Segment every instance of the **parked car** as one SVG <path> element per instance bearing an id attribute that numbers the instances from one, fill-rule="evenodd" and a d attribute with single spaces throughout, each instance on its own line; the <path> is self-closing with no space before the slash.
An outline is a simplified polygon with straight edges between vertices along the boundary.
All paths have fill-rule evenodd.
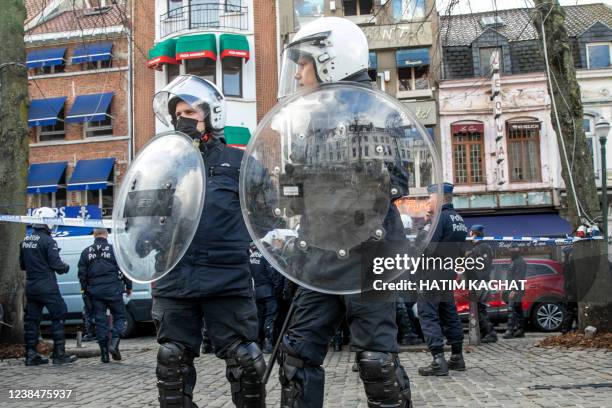
<path id="1" fill-rule="evenodd" d="M 70 266 L 68 274 L 56 275 L 60 292 L 67 306 L 68 311 L 66 321 L 66 325 L 81 325 L 83 321 L 82 317 L 83 303 L 78 276 L 78 263 L 82 252 L 85 248 L 93 243 L 93 236 L 90 235 L 86 236 L 62 237 L 56 238 L 62 260 Z M 126 336 L 133 335 L 137 322 L 147 322 L 152 321 L 151 313 L 152 301 L 150 284 L 143 284 L 134 282 L 131 296 L 124 295 L 124 301 L 126 305 L 127 313 L 126 317 L 127 321 Z M 48 315 L 43 315 L 43 325 L 49 325 Z M 112 242 L 112 236 L 109 236 L 109 242 Z"/>
<path id="2" fill-rule="evenodd" d="M 558 331 L 560 327 L 566 312 L 563 304 L 564 294 L 564 287 L 563 266 L 558 262 L 547 259 L 532 259 L 526 258 L 527 268 L 527 281 L 525 294 L 522 303 L 522 307 L 527 321 L 538 330 L 546 332 Z M 503 321 L 508 319 L 508 309 L 506 304 L 502 299 L 502 291 L 492 292 L 488 305 L 489 318 L 493 321 Z M 462 320 L 468 320 L 469 312 L 468 290 L 457 290 L 455 294 L 457 308 Z M 499 259 L 494 261 L 492 279 L 499 280 L 506 280 L 511 261 L 510 259 Z"/>

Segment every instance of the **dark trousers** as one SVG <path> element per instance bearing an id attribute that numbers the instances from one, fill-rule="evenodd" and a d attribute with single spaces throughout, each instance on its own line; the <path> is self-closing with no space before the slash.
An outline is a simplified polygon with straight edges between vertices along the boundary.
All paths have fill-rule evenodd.
<path id="1" fill-rule="evenodd" d="M 180 343 L 195 356 L 199 356 L 202 340 L 202 327 L 204 318 L 207 333 L 218 357 L 224 359 L 227 351 L 238 342 L 256 342 L 258 329 L 256 305 L 251 297 L 217 297 L 195 298 L 174 298 L 154 297 L 152 315 L 157 331 L 157 341 L 161 344 L 168 342 Z"/>
<path id="2" fill-rule="evenodd" d="M 263 347 L 264 339 L 268 339 L 272 343 L 274 339 L 274 325 L 277 314 L 277 301 L 275 296 L 268 296 L 270 297 L 258 298 L 256 301 L 258 320 L 258 336 L 259 342 Z"/>
<path id="3" fill-rule="evenodd" d="M 483 302 L 478 302 L 478 314 L 480 333 L 482 337 L 489 335 L 496 335 L 495 331 L 494 326 L 488 317 L 487 304 Z"/>
<path id="4" fill-rule="evenodd" d="M 82 292 L 83 304 L 84 302 L 83 313 L 82 311 L 85 333 L 85 335 L 93 336 L 95 329 L 95 314 L 93 309 L 93 305 L 90 297 L 86 294 Z"/>
<path id="5" fill-rule="evenodd" d="M 516 330 L 524 328 L 524 314 L 521 301 L 509 301 L 508 304 L 509 319 L 508 320 L 508 330 Z"/>
<path id="6" fill-rule="evenodd" d="M 397 320 L 399 332 L 399 339 L 420 339 L 416 329 L 413 324 L 412 319 L 412 307 L 413 303 L 406 302 L 400 297 L 396 303 L 397 316 Z"/>
<path id="7" fill-rule="evenodd" d="M 24 321 L 24 335 L 26 347 L 32 349 L 36 347 L 40 335 L 39 328 L 42 316 L 43 308 L 47 308 L 50 314 L 52 333 L 54 344 L 64 344 L 64 322 L 67 311 L 67 306 L 59 293 L 36 295 L 26 294 L 27 298 Z"/>
<path id="8" fill-rule="evenodd" d="M 108 342 L 108 334 L 110 329 L 113 338 L 120 338 L 123 334 L 126 328 L 126 311 L 122 296 L 117 296 L 103 297 L 91 296 L 94 311 L 96 326 L 96 339 L 100 345 L 106 346 Z M 112 327 L 109 327 L 107 316 L 107 309 L 109 310 L 112 317 Z"/>
<path id="9" fill-rule="evenodd" d="M 323 407 L 323 401 L 325 377 L 324 370 L 321 366 L 328 351 L 328 344 L 336 332 L 344 316 L 346 316 L 351 336 L 351 348 L 357 351 L 373 351 L 395 353 L 399 351 L 397 344 L 397 328 L 395 318 L 395 302 L 366 302 L 361 300 L 360 295 L 343 296 L 326 294 L 299 287 L 294 298 L 295 307 L 289 328 L 283 340 L 283 347 L 286 352 L 302 360 L 304 365 L 293 372 L 285 374 L 300 384 L 301 391 L 296 401 L 297 407 Z"/>
<path id="10" fill-rule="evenodd" d="M 463 341 L 463 328 L 458 315 L 455 303 L 451 292 L 445 294 L 429 296 L 429 294 L 419 294 L 417 303 L 418 313 L 422 331 L 429 350 L 434 355 L 443 352 L 444 342 L 445 337 L 447 341 L 447 344 L 460 348 Z"/>

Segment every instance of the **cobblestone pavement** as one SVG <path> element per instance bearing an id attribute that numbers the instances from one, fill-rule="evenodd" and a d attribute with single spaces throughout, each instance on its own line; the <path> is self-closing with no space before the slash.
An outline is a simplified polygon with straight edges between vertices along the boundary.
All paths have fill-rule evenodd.
<path id="1" fill-rule="evenodd" d="M 449 377 L 419 377 L 417 367 L 430 363 L 430 355 L 424 352 L 401 352 L 401 360 L 411 379 L 414 407 L 612 407 L 612 354 L 601 350 L 570 350 L 537 348 L 532 346 L 542 336 L 531 335 L 523 339 L 502 340 L 498 343 L 471 348 L 467 346 L 465 355 L 468 370 L 464 372 L 452 372 Z M 96 358 L 82 358 L 75 365 L 25 367 L 22 360 L 0 360 L 0 407 L 156 407 L 155 364 L 157 345 L 152 337 L 122 341 L 123 361 L 103 364 Z M 367 407 L 365 396 L 358 374 L 351 371 L 353 353 L 330 351 L 325 362 L 326 376 L 325 407 Z M 225 363 L 209 354 L 196 359 L 198 378 L 195 401 L 201 407 L 232 407 L 228 384 L 225 379 Z M 71 389 L 73 394 L 69 400 L 9 400 L 9 390 L 36 389 Z M 280 389 L 273 373 L 268 394 L 268 407 L 279 407 Z M 581 385 L 608 383 L 608 387 L 577 387 Z M 92 348 L 96 345 L 88 342 L 87 347 Z"/>

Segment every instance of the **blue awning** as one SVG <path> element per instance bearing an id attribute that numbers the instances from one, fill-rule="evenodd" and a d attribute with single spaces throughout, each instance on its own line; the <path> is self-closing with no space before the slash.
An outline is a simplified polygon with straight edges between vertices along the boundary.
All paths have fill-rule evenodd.
<path id="1" fill-rule="evenodd" d="M 485 236 L 504 237 L 557 237 L 572 233 L 572 228 L 570 224 L 555 213 L 543 213 L 541 214 L 522 214 L 516 215 L 468 216 L 463 217 L 466 225 L 469 229 L 472 225 L 479 224 L 485 227 Z"/>
<path id="2" fill-rule="evenodd" d="M 413 48 L 409 49 L 398 49 L 396 52 L 396 62 L 398 68 L 407 67 L 412 67 L 426 65 L 430 65 L 429 48 Z"/>
<path id="3" fill-rule="evenodd" d="M 372 70 L 376 70 L 377 68 L 377 56 L 376 52 L 370 51 L 369 54 L 369 60 L 368 69 Z"/>
<path id="4" fill-rule="evenodd" d="M 63 184 L 67 162 L 54 162 L 52 163 L 43 163 L 30 165 L 28 176 L 27 194 L 34 194 L 56 192 L 59 184 Z"/>
<path id="5" fill-rule="evenodd" d="M 113 97 L 113 93 L 103 93 L 99 94 L 78 95 L 69 113 L 66 117 L 65 121 L 69 123 L 100 121 L 104 120 L 107 115 L 108 108 Z"/>
<path id="6" fill-rule="evenodd" d="M 53 66 L 60 65 L 64 64 L 64 55 L 67 48 L 58 48 L 56 49 L 42 49 L 30 51 L 27 55 L 26 64 L 28 68 L 38 68 L 46 66 Z"/>
<path id="7" fill-rule="evenodd" d="M 102 61 L 111 59 L 112 53 L 111 55 L 112 43 L 97 43 L 93 44 L 86 44 L 79 47 L 75 50 L 72 59 L 73 64 L 88 62 Z"/>
<path id="8" fill-rule="evenodd" d="M 67 97 L 56 97 L 58 98 L 37 99 L 31 100 L 28 113 L 28 126 L 30 127 L 56 125 L 59 115 L 63 108 L 66 98 Z"/>
<path id="9" fill-rule="evenodd" d="M 102 158 L 104 159 L 80 160 L 78 161 L 67 188 L 70 191 L 94 190 L 105 189 L 110 181 L 111 173 L 115 160 L 114 158 Z"/>

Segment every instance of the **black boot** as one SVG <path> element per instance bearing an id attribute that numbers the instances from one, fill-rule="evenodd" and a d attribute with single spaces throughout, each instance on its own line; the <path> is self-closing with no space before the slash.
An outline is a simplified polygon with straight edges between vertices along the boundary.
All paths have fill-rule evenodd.
<path id="1" fill-rule="evenodd" d="M 498 341 L 497 333 L 494 330 L 486 335 L 481 339 L 481 343 L 494 343 Z"/>
<path id="2" fill-rule="evenodd" d="M 34 366 L 48 364 L 49 360 L 45 358 L 44 358 L 39 354 L 37 352 L 35 348 L 28 348 L 26 351 L 25 361 L 25 365 L 28 366 Z"/>
<path id="3" fill-rule="evenodd" d="M 513 327 L 508 327 L 507 329 L 502 336 L 505 339 L 510 339 L 514 338 L 514 333 L 515 331 Z"/>
<path id="4" fill-rule="evenodd" d="M 65 364 L 75 363 L 78 359 L 75 355 L 66 355 L 65 350 L 65 343 L 63 342 L 57 343 L 59 342 L 54 342 L 53 354 L 52 363 L 60 365 Z"/>
<path id="5" fill-rule="evenodd" d="M 118 338 L 112 338 L 109 350 L 113 360 L 118 361 L 122 359 L 119 349 L 120 338 L 116 337 Z"/>
<path id="6" fill-rule="evenodd" d="M 433 355 L 433 362 L 428 366 L 424 367 L 420 367 L 418 370 L 419 374 L 423 376 L 443 376 L 448 375 L 449 369 L 443 353 Z"/>
<path id="7" fill-rule="evenodd" d="M 466 368 L 463 356 L 462 354 L 451 354 L 451 356 L 448 361 L 447 363 L 448 369 L 452 370 L 461 371 L 465 371 Z"/>
<path id="8" fill-rule="evenodd" d="M 110 359 L 109 358 L 109 352 L 108 345 L 106 344 L 99 344 L 100 350 L 100 359 L 102 363 L 109 363 Z"/>
<path id="9" fill-rule="evenodd" d="M 516 338 L 520 338 L 525 337 L 525 333 L 523 329 L 519 327 L 519 328 L 514 331 L 513 333 L 513 337 Z"/>

